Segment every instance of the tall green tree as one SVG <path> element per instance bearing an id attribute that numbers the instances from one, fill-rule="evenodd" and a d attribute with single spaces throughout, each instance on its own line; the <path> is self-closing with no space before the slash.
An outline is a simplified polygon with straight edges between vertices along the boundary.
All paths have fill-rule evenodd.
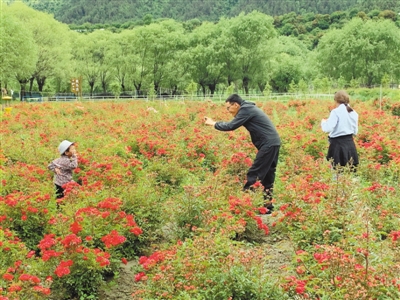
<path id="1" fill-rule="evenodd" d="M 230 25 L 223 34 L 227 34 L 228 40 L 224 47 L 232 49 L 234 54 L 238 75 L 238 76 L 247 95 L 248 94 L 250 85 L 258 73 L 262 71 L 263 65 L 261 62 L 268 58 L 268 51 L 263 47 L 266 40 L 273 38 L 276 34 L 273 25 L 273 19 L 267 15 L 254 11 L 246 15 L 241 13 L 238 17 L 230 19 Z"/>
<path id="2" fill-rule="evenodd" d="M 215 43 L 216 50 L 224 64 L 224 73 L 223 75 L 226 79 L 226 83 L 229 87 L 233 82 L 240 80 L 240 73 L 238 63 L 237 65 L 236 48 L 230 47 L 231 39 L 230 33 L 228 31 L 232 20 L 223 18 L 217 24 L 219 35 L 212 38 Z"/>
<path id="3" fill-rule="evenodd" d="M 387 73 L 394 78 L 400 79 L 400 61 L 399 57 L 400 41 L 400 32 L 393 22 L 388 20 L 370 20 L 364 21 L 358 18 L 355 18 L 340 30 L 333 30 L 327 33 L 322 38 L 317 49 L 317 60 L 319 68 L 324 75 L 337 79 L 342 76 L 348 83 L 353 79 L 358 79 L 369 86 L 376 84 L 380 84 L 381 78 Z"/>
<path id="4" fill-rule="evenodd" d="M 157 93 L 160 93 L 160 89 L 163 84 L 168 72 L 172 70 L 169 69 L 169 62 L 175 60 L 175 54 L 180 50 L 184 49 L 183 37 L 184 31 L 182 24 L 172 20 L 167 20 L 159 23 L 154 23 L 143 27 L 141 36 L 146 38 L 140 42 L 147 44 L 145 44 L 147 51 L 145 61 L 149 70 L 150 79 Z"/>
<path id="5" fill-rule="evenodd" d="M 291 82 L 297 84 L 300 80 L 302 78 L 306 79 L 309 66 L 308 62 L 310 53 L 305 44 L 294 37 L 280 36 L 279 37 L 272 39 L 270 44 L 268 46 L 268 52 L 271 57 L 271 61 L 269 65 L 269 77 L 271 86 L 273 90 L 281 92 L 287 92 Z"/>
<path id="6" fill-rule="evenodd" d="M 76 71 L 77 76 L 83 76 L 90 87 L 90 95 L 92 95 L 95 87 L 96 82 L 100 82 L 101 87 L 104 94 L 107 90 L 107 85 L 110 83 L 111 79 L 109 60 L 111 49 L 109 42 L 110 42 L 112 33 L 104 30 L 97 30 L 92 33 L 81 35 L 78 34 L 74 39 L 73 56 L 76 66 Z"/>
<path id="7" fill-rule="evenodd" d="M 205 96 L 208 89 L 211 95 L 214 94 L 217 84 L 223 81 L 225 64 L 218 50 L 221 46 L 218 42 L 221 35 L 221 30 L 215 23 L 205 22 L 200 26 L 193 30 L 193 31 L 190 35 L 189 48 L 186 55 L 189 66 L 189 71 L 193 80 L 200 85 L 204 96 Z"/>
<path id="8" fill-rule="evenodd" d="M 135 52 L 135 35 L 133 30 L 125 30 L 120 33 L 114 35 L 112 40 L 110 41 L 110 45 L 112 49 L 110 55 L 110 61 L 109 65 L 111 66 L 113 75 L 115 80 L 119 83 L 122 92 L 128 91 L 133 89 L 130 84 L 133 80 L 133 77 L 139 64 L 139 58 Z"/>
<path id="9" fill-rule="evenodd" d="M 96 49 L 93 49 L 93 60 L 98 68 L 99 80 L 101 87 L 102 92 L 105 94 L 107 91 L 108 86 L 112 80 L 113 72 L 112 74 L 113 69 L 112 67 L 111 60 L 113 49 L 112 45 L 113 39 L 114 34 L 107 30 L 97 30 L 90 34 L 91 38 L 95 45 Z"/>
<path id="10" fill-rule="evenodd" d="M 145 31 L 142 27 L 137 27 L 130 30 L 129 37 L 130 42 L 134 49 L 128 48 L 128 50 L 132 59 L 128 63 L 132 65 L 133 69 L 130 73 L 132 82 L 135 88 L 138 95 L 142 94 L 142 87 L 146 82 L 148 75 L 151 72 L 148 61 L 149 52 L 147 42 L 147 35 Z"/>
<path id="11" fill-rule="evenodd" d="M 180 89 L 181 92 L 187 87 L 191 79 L 190 73 L 189 72 L 190 66 L 186 55 L 187 49 L 183 49 L 175 52 L 173 59 L 169 60 L 166 66 L 167 71 L 164 78 L 163 83 L 164 87 L 167 89 L 169 94 L 176 95 Z"/>
<path id="12" fill-rule="evenodd" d="M 23 81 L 26 84 L 34 71 L 36 63 L 38 58 L 36 45 L 34 41 L 32 32 L 23 26 L 23 24 L 11 13 L 9 11 L 8 7 L 3 6 L 0 21 L 0 54 L 0 87 L 15 78 L 20 82 L 22 82 L 21 88 L 24 92 L 25 88 Z"/>
<path id="13" fill-rule="evenodd" d="M 36 80 L 39 91 L 42 91 L 46 81 L 50 77 L 54 77 L 61 73 L 63 69 L 67 66 L 70 59 L 70 41 L 69 28 L 64 24 L 57 22 L 51 15 L 37 11 L 20 2 L 16 2 L 9 6 L 9 12 L 24 24 L 24 27 L 31 31 L 37 50 L 38 58 L 36 61 L 36 67 L 30 78 L 30 90 L 32 90 L 34 80 Z"/>

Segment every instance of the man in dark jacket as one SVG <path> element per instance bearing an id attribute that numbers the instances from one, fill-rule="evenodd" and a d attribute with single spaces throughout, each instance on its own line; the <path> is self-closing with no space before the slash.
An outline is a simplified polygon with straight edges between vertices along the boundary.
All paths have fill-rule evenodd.
<path id="1" fill-rule="evenodd" d="M 243 188 L 244 190 L 251 189 L 251 186 L 259 179 L 264 187 L 266 203 L 266 207 L 269 209 L 269 213 L 273 210 L 273 205 L 269 202 L 272 198 L 272 192 L 275 179 L 275 174 L 278 161 L 279 152 L 281 141 L 278 133 L 275 127 L 267 115 L 259 108 L 254 103 L 245 101 L 238 94 L 232 94 L 226 99 L 225 106 L 234 118 L 229 122 L 216 122 L 210 118 L 205 117 L 205 124 L 212 126 L 216 129 L 222 131 L 231 131 L 243 126 L 249 131 L 252 142 L 258 151 L 255 159 L 247 174 L 247 181 Z"/>

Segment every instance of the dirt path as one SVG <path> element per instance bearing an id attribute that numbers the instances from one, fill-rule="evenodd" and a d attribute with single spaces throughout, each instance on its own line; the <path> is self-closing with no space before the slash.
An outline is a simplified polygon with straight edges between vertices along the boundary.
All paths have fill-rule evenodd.
<path id="1" fill-rule="evenodd" d="M 290 241 L 283 237 L 270 226 L 274 219 L 272 216 L 262 216 L 263 222 L 267 224 L 270 228 L 270 234 L 263 239 L 262 243 L 265 247 L 268 253 L 268 262 L 265 267 L 272 270 L 280 270 L 284 266 L 290 264 L 293 253 L 293 247 Z M 99 300 L 133 300 L 131 295 L 135 286 L 134 278 L 135 274 L 132 270 L 132 267 L 136 265 L 138 261 L 132 261 L 125 265 L 121 264 L 120 274 L 113 286 L 101 291 L 100 294 Z"/>
<path id="2" fill-rule="evenodd" d="M 112 287 L 100 291 L 99 300 L 131 300 L 133 299 L 131 295 L 133 290 L 135 281 L 134 280 L 135 273 L 131 270 L 133 266 L 137 265 L 137 261 L 130 261 L 125 265 L 121 263 L 120 273 L 115 283 Z"/>
<path id="3" fill-rule="evenodd" d="M 266 215 L 262 217 L 263 223 L 267 224 L 271 232 L 264 238 L 262 243 L 268 251 L 269 255 L 268 256 L 269 259 L 266 267 L 272 270 L 281 270 L 282 267 L 291 263 L 294 252 L 294 248 L 292 244 L 288 238 L 280 234 L 271 224 L 277 220 L 274 217 Z"/>

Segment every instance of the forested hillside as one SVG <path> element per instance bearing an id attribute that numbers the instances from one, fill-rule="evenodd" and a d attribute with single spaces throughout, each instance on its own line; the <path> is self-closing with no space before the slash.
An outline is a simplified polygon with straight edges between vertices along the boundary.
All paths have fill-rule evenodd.
<path id="1" fill-rule="evenodd" d="M 102 24 L 111 23 L 138 22 L 151 15 L 152 19 L 171 18 L 178 21 L 185 21 L 193 19 L 212 21 L 218 20 L 222 17 L 233 17 L 238 15 L 242 12 L 250 12 L 254 10 L 273 16 L 282 15 L 292 12 L 299 14 L 313 13 L 324 14 L 330 14 L 336 11 L 348 11 L 352 9 L 357 12 L 362 11 L 367 13 L 373 10 L 391 10 L 395 12 L 400 12 L 400 1 L 395 0 L 312 0 L 200 0 L 84 0 L 22 0 L 36 10 L 45 11 L 53 14 L 58 21 L 69 24 L 98 23 Z M 6 2 L 12 2 L 15 0 L 9 0 Z"/>

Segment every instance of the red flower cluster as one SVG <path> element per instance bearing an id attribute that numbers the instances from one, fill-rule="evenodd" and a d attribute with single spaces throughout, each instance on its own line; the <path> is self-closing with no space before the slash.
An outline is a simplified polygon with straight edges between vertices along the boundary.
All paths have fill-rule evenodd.
<path id="1" fill-rule="evenodd" d="M 54 240 L 55 234 L 46 234 L 43 239 L 39 242 L 38 248 L 42 250 L 45 250 L 50 248 L 56 244 L 57 243 L 55 239 Z"/>
<path id="2" fill-rule="evenodd" d="M 117 246 L 125 242 L 126 240 L 126 238 L 124 236 L 120 235 L 119 234 L 117 230 L 112 230 L 111 233 L 101 238 L 107 248 L 109 248 L 113 246 Z"/>
<path id="3" fill-rule="evenodd" d="M 75 234 L 71 234 L 67 236 L 60 242 L 64 245 L 64 248 L 68 248 L 75 247 L 81 244 L 82 242 L 81 238 L 75 235 Z"/>
<path id="4" fill-rule="evenodd" d="M 123 201 L 118 198 L 108 198 L 98 203 L 97 206 L 98 208 L 107 209 L 115 211 L 119 209 L 122 205 L 123 203 L 121 202 Z"/>
<path id="5" fill-rule="evenodd" d="M 107 252 L 102 252 L 102 251 L 98 249 L 94 249 L 94 251 L 96 255 L 96 262 L 98 262 L 101 267 L 104 267 L 110 264 L 110 260 L 108 259 L 112 256 Z"/>
<path id="6" fill-rule="evenodd" d="M 32 275 L 26 274 L 22 274 L 21 276 L 20 274 L 19 280 L 24 281 L 29 281 L 36 284 L 39 283 L 40 283 L 41 280 L 37 277 Z"/>
<path id="7" fill-rule="evenodd" d="M 141 256 L 139 259 L 139 264 L 141 264 L 145 270 L 148 270 L 154 266 L 159 262 L 162 262 L 165 258 L 165 256 L 163 252 L 162 252 L 156 251 L 158 252 L 154 252 L 151 256 L 147 257 L 145 256 Z"/>
<path id="8" fill-rule="evenodd" d="M 56 268 L 54 273 L 59 277 L 62 277 L 66 275 L 70 274 L 70 266 L 74 265 L 72 260 L 68 260 L 66 261 L 61 261 L 59 265 Z"/>
<path id="9" fill-rule="evenodd" d="M 293 276 L 291 276 L 286 278 L 287 282 L 288 280 L 288 286 L 290 287 L 294 287 L 294 289 L 296 293 L 301 295 L 305 294 L 306 289 L 307 281 L 303 280 L 300 280 Z"/>

